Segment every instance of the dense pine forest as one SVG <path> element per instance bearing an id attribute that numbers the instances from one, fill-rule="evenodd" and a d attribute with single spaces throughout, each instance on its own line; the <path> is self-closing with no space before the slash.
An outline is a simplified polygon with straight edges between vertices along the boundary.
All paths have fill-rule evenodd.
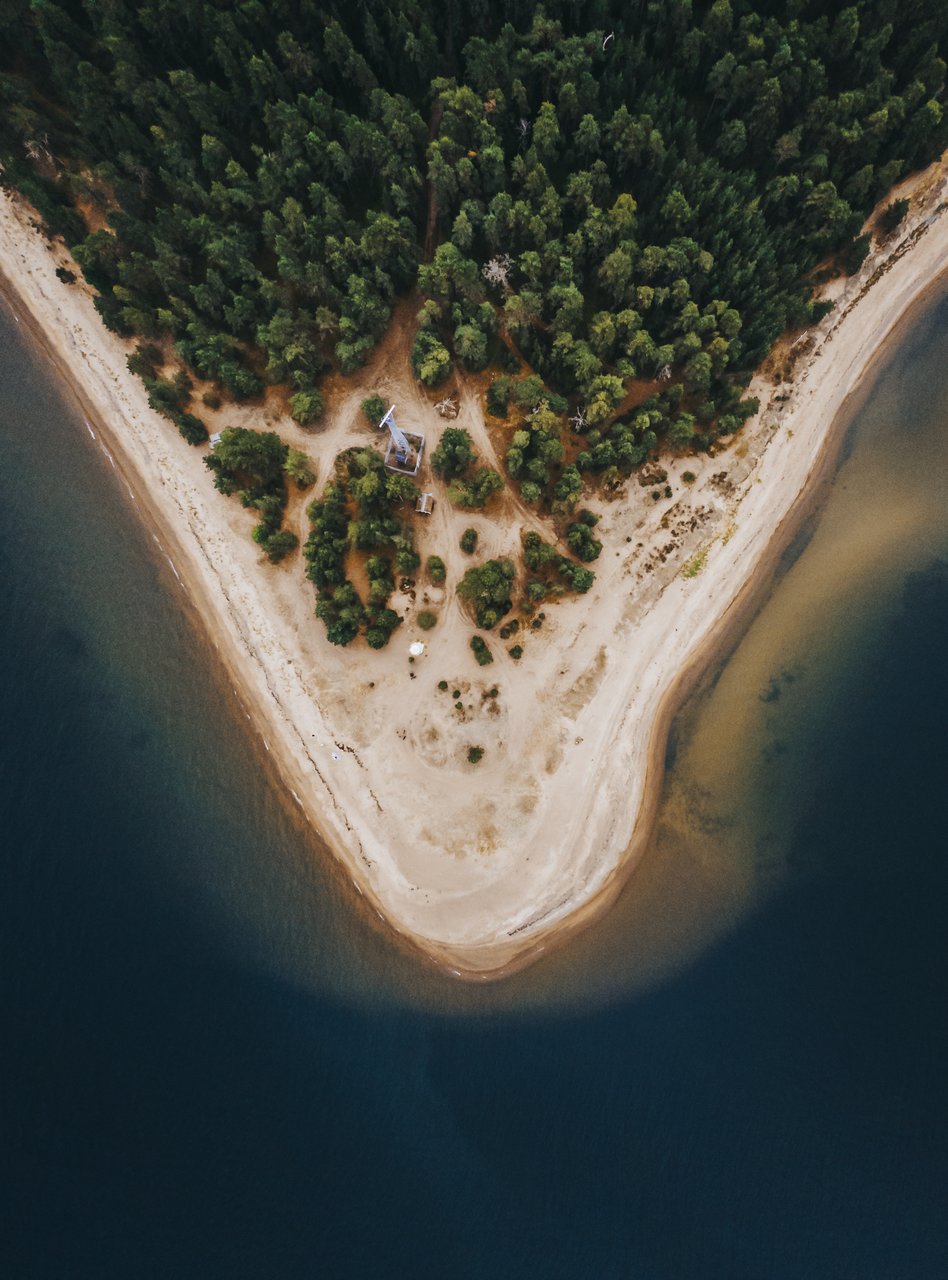
<path id="1" fill-rule="evenodd" d="M 423 383 L 437 386 L 453 366 L 497 369 L 490 408 L 502 416 L 521 370 L 554 414 L 577 410 L 590 441 L 576 463 L 578 471 L 630 470 L 666 432 L 673 444 L 701 446 L 740 425 L 748 376 L 780 333 L 815 317 L 812 289 L 821 272 L 858 266 L 869 244 L 858 235 L 865 215 L 899 178 L 933 158 L 948 142 L 943 110 L 948 9 L 942 0 L 864 0 L 844 8 L 824 0 L 591 0 L 587 3 L 400 0 L 398 4 L 174 0 L 2 0 L 0 7 L 0 144 L 4 181 L 21 189 L 74 250 L 110 329 L 154 343 L 170 340 L 183 363 L 236 398 L 254 397 L 268 381 L 288 385 L 299 422 L 319 419 L 323 373 L 356 371 L 386 330 L 396 298 L 416 290 L 418 315 L 411 362 Z M 524 430 L 508 469 L 543 492 L 553 423 Z M 657 393 L 623 418 L 630 380 L 655 380 Z"/>

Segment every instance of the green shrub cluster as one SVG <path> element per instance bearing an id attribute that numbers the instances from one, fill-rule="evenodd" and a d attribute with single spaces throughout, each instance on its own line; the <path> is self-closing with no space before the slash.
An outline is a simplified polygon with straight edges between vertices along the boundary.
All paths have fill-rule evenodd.
<path id="1" fill-rule="evenodd" d="M 281 528 L 287 496 L 284 474 L 289 452 L 288 448 L 275 432 L 260 432 L 244 428 L 226 428 L 212 453 L 206 456 L 205 463 L 214 474 L 215 487 L 226 496 L 236 492 L 243 506 L 255 509 L 261 516 L 251 535 L 265 552 L 272 563 L 277 563 L 298 545 L 297 535 Z"/>
<path id="2" fill-rule="evenodd" d="M 514 563 L 508 559 L 493 559 L 467 570 L 457 588 L 458 595 L 472 605 L 478 626 L 490 630 L 512 607 L 511 595 L 516 574 Z"/>
<path id="3" fill-rule="evenodd" d="M 470 645 L 472 650 L 479 665 L 484 666 L 491 664 L 493 661 L 493 657 L 487 643 L 479 635 L 475 635 L 471 638 Z"/>
<path id="4" fill-rule="evenodd" d="M 530 606 L 550 596 L 568 591 L 582 595 L 589 590 L 595 580 L 594 573 L 562 555 L 556 548 L 545 542 L 532 530 L 523 535 L 524 563 L 531 576 L 526 583 L 526 600 Z"/>
<path id="5" fill-rule="evenodd" d="M 334 476 L 321 497 L 307 508 L 312 527 L 303 552 L 308 564 L 307 574 L 317 590 L 316 614 L 325 623 L 328 640 L 345 646 L 363 630 L 369 647 L 382 648 L 402 619 L 387 605 L 395 586 L 395 576 L 413 573 L 420 564 L 410 525 L 397 519 L 397 509 L 415 501 L 418 489 L 408 478 L 385 470 L 381 456 L 373 449 L 350 449 L 337 457 Z M 346 575 L 346 557 L 350 550 L 370 553 L 364 563 L 369 585 L 365 602 Z"/>
<path id="6" fill-rule="evenodd" d="M 570 549 L 581 561 L 588 563 L 598 558 L 602 548 L 602 543 L 594 537 L 592 531 L 598 523 L 599 517 L 585 508 L 580 512 L 576 521 L 568 525 L 565 534 L 565 539 Z"/>
<path id="7" fill-rule="evenodd" d="M 151 344 L 140 344 L 126 360 L 129 370 L 141 378 L 146 388 L 149 406 L 154 410 L 175 423 L 182 437 L 190 444 L 195 445 L 203 443 L 209 438 L 205 423 L 198 417 L 184 410 L 191 397 L 192 383 L 185 370 L 179 369 L 171 380 L 158 375 L 157 370 L 164 364 L 164 358 L 160 349 Z"/>

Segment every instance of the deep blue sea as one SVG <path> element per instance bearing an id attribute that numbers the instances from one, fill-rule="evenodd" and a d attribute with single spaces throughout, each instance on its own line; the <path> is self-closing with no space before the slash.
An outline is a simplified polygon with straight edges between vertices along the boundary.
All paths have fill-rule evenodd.
<path id="1" fill-rule="evenodd" d="M 948 1260 L 948 300 L 914 319 L 855 414 L 838 474 L 745 637 L 679 716 L 655 844 L 610 915 L 548 961 L 498 987 L 458 987 L 401 951 L 361 915 L 318 847 L 286 809 L 160 549 L 132 508 L 122 482 L 8 309 L 0 305 L 0 830 L 0 1274 L 9 1280 L 186 1280 L 217 1277 L 496 1280 L 944 1280 Z"/>

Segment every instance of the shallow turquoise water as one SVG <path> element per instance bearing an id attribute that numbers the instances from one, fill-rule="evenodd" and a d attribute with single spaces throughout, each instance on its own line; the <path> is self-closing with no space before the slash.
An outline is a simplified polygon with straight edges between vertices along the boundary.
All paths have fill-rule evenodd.
<path id="1" fill-rule="evenodd" d="M 238 705 L 181 605 L 180 591 L 105 460 L 6 312 L 0 310 L 0 452 L 7 500 L 0 509 L 2 906 L 3 1129 L 5 1269 L 15 1277 L 814 1277 L 941 1277 L 948 1271 L 945 969 L 948 878 L 943 850 L 948 680 L 942 656 L 948 632 L 948 304 L 940 303 L 913 323 L 856 418 L 834 488 L 747 635 L 680 716 L 656 841 L 614 911 L 558 955 L 499 988 L 459 988 L 393 947 L 358 910 L 264 775 Z"/>

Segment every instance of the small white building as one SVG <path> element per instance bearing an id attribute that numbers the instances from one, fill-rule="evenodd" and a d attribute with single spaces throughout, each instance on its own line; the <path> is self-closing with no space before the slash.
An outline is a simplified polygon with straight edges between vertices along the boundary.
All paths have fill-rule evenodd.
<path id="1" fill-rule="evenodd" d="M 434 507 L 434 496 L 429 492 L 424 492 L 419 495 L 416 504 L 416 513 L 428 516 L 432 514 Z"/>

